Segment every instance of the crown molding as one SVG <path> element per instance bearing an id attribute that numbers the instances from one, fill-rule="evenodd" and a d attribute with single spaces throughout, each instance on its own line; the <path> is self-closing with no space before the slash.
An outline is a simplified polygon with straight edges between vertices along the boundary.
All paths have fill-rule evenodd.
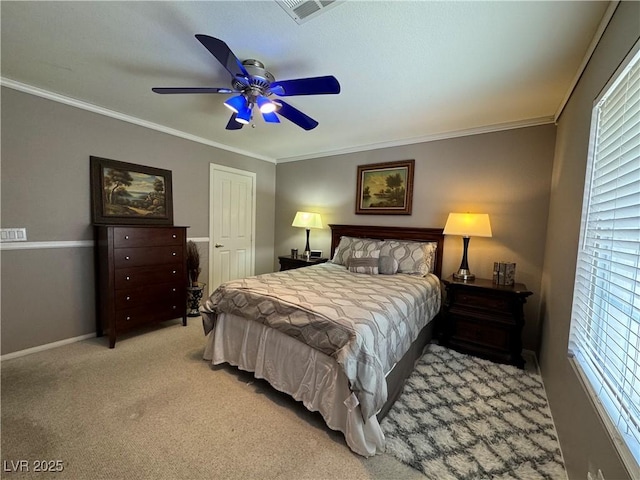
<path id="1" fill-rule="evenodd" d="M 417 137 L 386 142 L 363 145 L 335 150 L 330 150 L 313 154 L 282 158 L 277 159 L 278 164 L 312 159 L 330 156 L 354 153 L 371 150 L 402 146 L 420 143 L 424 143 L 461 137 L 502 131 L 521 128 L 550 124 L 554 123 L 554 116 L 547 116 L 524 120 L 484 126 Z"/>
<path id="2" fill-rule="evenodd" d="M 554 122 L 556 123 L 563 112 L 590 60 L 606 29 L 612 17 L 620 2 L 618 0 L 614 1 L 611 1 L 606 10 L 595 33 L 582 61 L 570 85 L 568 90 L 558 108 L 554 117 Z"/>
<path id="3" fill-rule="evenodd" d="M 3 77 L 0 77 L 0 85 L 9 88 L 50 100 L 81 109 L 147 128 L 195 142 L 272 163 L 277 163 L 274 158 L 235 148 L 158 124 L 144 120 L 89 103 L 46 90 Z"/>

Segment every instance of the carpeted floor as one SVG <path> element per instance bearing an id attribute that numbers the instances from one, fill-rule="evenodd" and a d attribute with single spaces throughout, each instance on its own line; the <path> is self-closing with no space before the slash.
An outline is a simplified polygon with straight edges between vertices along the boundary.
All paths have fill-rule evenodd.
<path id="1" fill-rule="evenodd" d="M 28 472 L 0 471 L 2 479 L 112 480 L 287 479 L 423 479 L 423 475 L 386 454 L 366 459 L 351 452 L 345 443 L 343 435 L 327 429 L 321 417 L 306 410 L 304 406 L 247 373 L 227 366 L 213 368 L 202 359 L 205 341 L 201 319 L 195 318 L 185 328 L 177 321 L 119 338 L 114 350 L 109 350 L 106 339 L 92 339 L 1 362 L 1 459 L 9 470 L 21 460 L 27 460 Z M 62 460 L 65 469 L 59 473 L 33 473 L 35 460 Z"/>
<path id="2" fill-rule="evenodd" d="M 567 477 L 542 381 L 537 373 L 523 371 L 511 366 L 496 364 L 431 344 L 408 381 L 402 394 L 382 424 L 387 442 L 387 452 L 431 478 L 458 480 L 503 479 L 561 479 Z"/>
<path id="3" fill-rule="evenodd" d="M 106 339 L 92 339 L 1 362 L 1 478 L 20 479 L 24 478 L 173 480 L 182 479 L 382 479 L 425 480 L 424 474 L 387 453 L 366 459 L 350 452 L 341 434 L 328 430 L 320 416 L 309 412 L 300 404 L 249 374 L 227 366 L 213 368 L 202 360 L 205 340 L 200 319 L 195 318 L 185 328 L 177 321 L 119 338 L 115 349 L 109 350 Z M 64 471 L 57 473 L 34 473 L 35 460 L 62 461 Z M 430 473 L 427 478 L 441 478 Z"/>

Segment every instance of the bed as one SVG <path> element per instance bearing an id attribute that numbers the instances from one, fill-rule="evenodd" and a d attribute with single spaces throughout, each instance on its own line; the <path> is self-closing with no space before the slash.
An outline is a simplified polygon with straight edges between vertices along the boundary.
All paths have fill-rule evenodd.
<path id="1" fill-rule="evenodd" d="M 200 309 L 206 334 L 205 359 L 215 365 L 227 363 L 267 381 L 276 389 L 303 403 L 308 410 L 320 412 L 328 428 L 343 432 L 347 445 L 356 453 L 368 457 L 384 451 L 385 439 L 379 423 L 392 406 L 425 346 L 431 340 L 441 303 L 440 279 L 442 266 L 443 236 L 440 228 L 384 227 L 345 225 L 329 225 L 332 230 L 331 259 L 328 263 L 225 282 L 215 290 Z"/>

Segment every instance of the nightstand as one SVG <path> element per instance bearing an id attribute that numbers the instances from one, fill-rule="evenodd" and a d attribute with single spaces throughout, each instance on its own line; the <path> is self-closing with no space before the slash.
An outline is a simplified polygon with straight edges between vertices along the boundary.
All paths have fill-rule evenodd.
<path id="1" fill-rule="evenodd" d="M 300 268 L 327 262 L 329 258 L 311 258 L 307 260 L 303 257 L 279 256 L 280 270 L 281 271 Z"/>
<path id="2" fill-rule="evenodd" d="M 451 276 L 443 281 L 446 291 L 446 299 L 443 307 L 444 319 L 442 330 L 441 343 L 456 350 L 498 362 L 514 365 L 524 369 L 524 360 L 521 355 L 522 349 L 521 333 L 524 322 L 523 306 L 532 292 L 527 290 L 525 284 L 517 283 L 512 286 L 495 285 L 491 280 L 478 278 L 469 282 L 457 281 Z"/>

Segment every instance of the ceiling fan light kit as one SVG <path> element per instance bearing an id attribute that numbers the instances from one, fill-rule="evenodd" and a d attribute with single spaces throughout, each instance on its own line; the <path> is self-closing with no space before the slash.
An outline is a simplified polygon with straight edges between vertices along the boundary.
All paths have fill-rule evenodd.
<path id="1" fill-rule="evenodd" d="M 233 112 L 238 113 L 241 109 L 246 108 L 247 102 L 246 98 L 242 95 L 238 95 L 227 99 L 223 104 Z"/>
<path id="2" fill-rule="evenodd" d="M 274 76 L 266 70 L 264 64 L 254 59 L 248 59 L 240 62 L 223 40 L 200 34 L 195 36 L 223 66 L 231 75 L 232 89 L 211 87 L 169 87 L 153 88 L 152 91 L 159 94 L 185 94 L 220 93 L 225 94 L 236 93 L 239 94 L 228 99 L 224 103 L 233 113 L 226 127 L 227 130 L 238 130 L 251 121 L 253 108 L 256 104 L 266 123 L 280 123 L 279 115 L 306 130 L 312 130 L 319 123 L 291 105 L 279 99 L 270 100 L 270 96 L 291 96 L 329 94 L 340 94 L 340 84 L 334 76 L 325 76 L 276 81 Z"/>

